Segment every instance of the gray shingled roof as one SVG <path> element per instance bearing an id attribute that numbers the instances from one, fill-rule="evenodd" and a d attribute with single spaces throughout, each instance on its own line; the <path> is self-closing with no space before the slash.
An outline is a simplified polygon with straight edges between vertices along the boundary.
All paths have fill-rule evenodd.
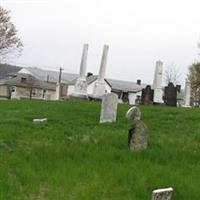
<path id="1" fill-rule="evenodd" d="M 54 84 L 43 81 L 40 80 L 28 74 L 20 74 L 15 77 L 5 81 L 4 80 L 4 84 L 13 86 L 26 87 L 31 87 L 39 89 L 43 89 L 56 90 L 56 85 Z M 26 78 L 26 81 L 22 82 L 22 78 Z"/>
<path id="2" fill-rule="evenodd" d="M 130 92 L 134 92 L 141 91 L 145 86 L 146 88 L 146 84 L 143 84 L 139 85 L 133 82 L 120 80 L 110 79 L 106 78 L 105 81 L 111 86 L 112 90 L 119 91 Z M 24 68 L 27 69 L 37 80 L 44 81 L 44 82 L 47 81 L 47 77 L 49 76 L 49 81 L 52 82 L 57 82 L 59 78 L 59 71 L 46 70 L 38 68 L 32 67 L 28 67 Z M 0 79 L 5 79 L 6 75 L 7 75 L 10 73 L 16 73 L 23 68 L 19 67 L 18 67 L 10 65 L 3 65 L 5 66 L 0 65 Z M 67 84 L 70 85 L 74 85 L 78 76 L 78 74 L 72 74 L 64 72 L 62 72 L 62 82 Z M 96 75 L 92 75 L 88 77 L 87 78 L 88 85 L 89 84 L 93 82 L 97 79 L 98 76 Z"/>
<path id="3" fill-rule="evenodd" d="M 129 92 L 136 92 L 140 91 L 144 88 L 145 88 L 147 84 L 143 84 L 139 85 L 136 83 L 128 81 L 117 80 L 113 79 L 106 79 L 106 80 L 111 86 L 112 90 L 120 91 Z"/>
<path id="4" fill-rule="evenodd" d="M 55 71 L 45 70 L 37 68 L 27 67 L 28 68 L 24 68 L 26 69 L 30 72 L 31 72 L 32 75 L 41 80 L 46 81 L 47 81 L 47 77 L 49 76 L 49 81 L 52 82 L 58 82 L 59 76 L 59 71 Z M 75 79 L 78 77 L 78 74 L 73 74 L 62 72 L 62 82 L 64 82 L 68 84 L 69 84 Z"/>
<path id="5" fill-rule="evenodd" d="M 145 88 L 147 84 L 143 84 L 139 85 L 136 83 L 128 81 L 118 80 L 106 78 L 105 81 L 111 86 L 112 90 L 118 91 L 131 92 L 136 92 L 140 91 L 144 88 Z M 87 83 L 90 84 L 96 80 L 97 80 L 98 76 L 97 75 L 94 75 L 87 77 Z"/>
<path id="6" fill-rule="evenodd" d="M 16 74 L 20 69 L 21 71 L 22 67 L 15 66 L 7 64 L 0 64 L 0 79 L 7 79 L 10 74 Z"/>

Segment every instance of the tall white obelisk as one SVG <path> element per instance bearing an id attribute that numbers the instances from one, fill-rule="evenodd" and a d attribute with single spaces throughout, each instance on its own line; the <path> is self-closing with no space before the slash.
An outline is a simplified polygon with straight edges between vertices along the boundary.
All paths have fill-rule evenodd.
<path id="1" fill-rule="evenodd" d="M 153 102 L 156 103 L 163 103 L 163 99 L 162 96 L 163 98 L 162 84 L 162 80 L 163 66 L 163 62 L 159 61 L 158 62 L 157 60 L 156 65 L 155 71 L 153 84 L 154 94 Z"/>
<path id="2" fill-rule="evenodd" d="M 106 92 L 106 86 L 105 82 L 104 78 L 105 80 L 106 67 L 107 63 L 107 59 L 109 47 L 108 45 L 104 45 L 103 52 L 102 56 L 101 63 L 99 71 L 98 78 L 94 86 L 93 93 L 92 97 L 93 96 L 95 98 L 102 98 L 103 96 Z"/>

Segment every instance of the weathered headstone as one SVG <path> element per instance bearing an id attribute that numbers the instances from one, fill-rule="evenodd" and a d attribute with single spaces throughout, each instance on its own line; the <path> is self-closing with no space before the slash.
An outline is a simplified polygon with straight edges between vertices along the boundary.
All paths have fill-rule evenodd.
<path id="1" fill-rule="evenodd" d="M 116 94 L 112 93 L 108 93 L 103 96 L 101 108 L 100 123 L 111 122 L 115 122 L 116 120 L 117 114 L 118 98 Z"/>
<path id="2" fill-rule="evenodd" d="M 158 189 L 153 191 L 152 196 L 152 200 L 171 200 L 172 195 L 173 191 L 173 188 L 165 188 L 163 189 Z"/>
<path id="3" fill-rule="evenodd" d="M 131 107 L 126 114 L 126 118 L 134 120 L 132 125 L 130 129 L 129 128 L 128 137 L 128 145 L 131 151 L 132 150 L 139 150 L 146 149 L 148 145 L 147 138 L 147 127 L 141 119 L 141 114 L 140 110 L 136 107 Z"/>
<path id="4" fill-rule="evenodd" d="M 142 94 L 141 103 L 145 105 L 153 104 L 153 100 L 154 90 L 152 90 L 150 85 L 148 85 L 143 89 L 142 90 Z"/>
<path id="5" fill-rule="evenodd" d="M 165 86 L 165 91 L 164 100 L 165 104 L 171 106 L 176 106 L 177 104 L 177 92 L 180 92 L 180 86 L 178 85 L 175 87 L 173 83 L 170 82 L 166 88 Z"/>

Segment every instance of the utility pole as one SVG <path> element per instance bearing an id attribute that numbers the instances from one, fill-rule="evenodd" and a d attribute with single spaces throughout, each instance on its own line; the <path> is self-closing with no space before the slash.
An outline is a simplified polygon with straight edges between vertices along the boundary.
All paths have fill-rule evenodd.
<path id="1" fill-rule="evenodd" d="M 59 78 L 56 89 L 57 96 L 57 100 L 60 100 L 61 96 L 61 84 L 62 72 L 63 68 L 60 68 L 59 77 Z"/>
<path id="2" fill-rule="evenodd" d="M 62 70 L 65 70 L 62 68 L 60 68 L 59 77 L 59 85 L 61 82 L 62 74 Z"/>

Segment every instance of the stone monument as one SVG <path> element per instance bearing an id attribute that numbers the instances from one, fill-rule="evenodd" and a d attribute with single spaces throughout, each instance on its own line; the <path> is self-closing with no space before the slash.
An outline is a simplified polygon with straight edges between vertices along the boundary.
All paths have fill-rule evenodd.
<path id="1" fill-rule="evenodd" d="M 173 83 L 170 82 L 168 85 L 168 86 L 165 87 L 164 98 L 164 103 L 169 106 L 177 106 L 177 92 L 180 92 L 180 86 L 178 85 L 175 87 Z"/>
<path id="2" fill-rule="evenodd" d="M 80 66 L 80 70 L 78 79 L 77 79 L 75 84 L 74 93 L 71 95 L 74 97 L 80 98 L 87 99 L 87 89 L 86 72 L 87 59 L 88 49 L 88 44 L 84 44 L 82 54 L 81 62 Z"/>
<path id="3" fill-rule="evenodd" d="M 106 86 L 104 78 L 105 78 L 106 69 L 107 59 L 109 47 L 108 45 L 104 45 L 102 57 L 101 63 L 99 71 L 98 78 L 94 86 L 92 97 L 97 99 L 101 99 L 106 92 Z"/>
<path id="4" fill-rule="evenodd" d="M 130 129 L 129 128 L 128 137 L 128 143 L 129 149 L 133 151 L 134 150 L 139 150 L 146 149 L 148 145 L 147 138 L 147 127 L 141 119 L 141 113 L 138 107 L 133 107 L 129 109 L 126 114 L 126 118 L 134 120 L 132 125 Z"/>
<path id="5" fill-rule="evenodd" d="M 163 63 L 161 61 L 157 61 L 156 64 L 155 72 L 154 77 L 153 85 L 154 93 L 153 101 L 154 103 L 159 104 L 163 103 L 163 97 L 162 99 L 163 94 L 162 87 L 162 79 Z"/>
<path id="6" fill-rule="evenodd" d="M 152 90 L 150 85 L 148 85 L 143 89 L 142 90 L 141 104 L 148 105 L 153 104 L 153 99 L 154 91 Z"/>
<path id="7" fill-rule="evenodd" d="M 100 121 L 100 123 L 113 122 L 115 122 L 116 121 L 117 113 L 118 100 L 118 96 L 116 94 L 112 93 L 108 93 L 103 96 L 101 108 Z"/>
<path id="8" fill-rule="evenodd" d="M 190 107 L 191 105 L 190 106 L 191 92 L 191 85 L 188 79 L 186 79 L 185 82 L 185 90 L 184 103 L 184 107 Z"/>
<path id="9" fill-rule="evenodd" d="M 158 189 L 153 191 L 152 196 L 152 200 L 171 200 L 172 195 L 173 191 L 173 188 L 165 188 L 163 189 Z"/>

